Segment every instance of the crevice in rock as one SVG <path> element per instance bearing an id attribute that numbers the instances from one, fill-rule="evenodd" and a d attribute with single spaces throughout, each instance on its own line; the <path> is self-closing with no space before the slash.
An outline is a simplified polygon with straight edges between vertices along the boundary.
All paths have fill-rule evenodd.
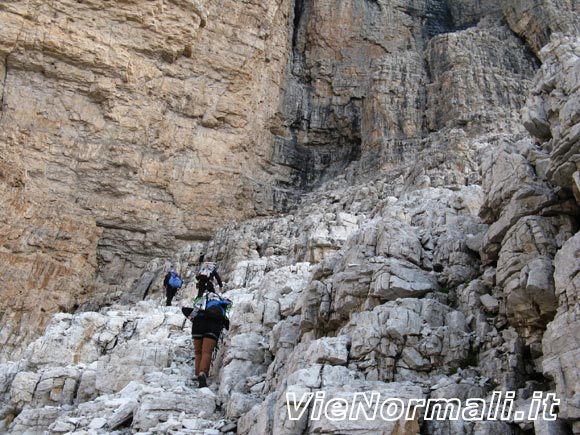
<path id="1" fill-rule="evenodd" d="M 474 348 L 472 339 L 471 341 L 470 339 L 469 348 L 466 357 L 460 362 L 459 367 L 462 369 L 466 369 L 470 367 L 477 367 L 478 365 L 479 356 L 479 352 Z"/>
<path id="2" fill-rule="evenodd" d="M 432 0 L 427 3 L 426 22 L 424 28 L 426 39 L 429 39 L 437 35 L 458 30 L 455 26 L 452 14 L 447 0 Z"/>
<path id="3" fill-rule="evenodd" d="M 553 389 L 556 387 L 553 384 L 552 380 L 543 373 L 536 370 L 536 361 L 543 356 L 535 354 L 530 345 L 524 345 L 523 348 L 521 357 L 522 357 L 524 372 L 522 376 L 526 383 L 532 381 L 540 385 L 547 390 Z"/>
<path id="4" fill-rule="evenodd" d="M 72 396 L 72 403 L 78 402 L 77 401 L 78 395 L 81 384 L 82 374 L 75 380 L 74 390 Z"/>
<path id="5" fill-rule="evenodd" d="M 117 345 L 119 340 L 119 336 L 116 336 L 115 339 L 109 342 L 105 345 L 101 351 L 101 355 L 105 355 L 111 352 Z M 111 344 L 112 342 L 112 346 Z"/>
<path id="6" fill-rule="evenodd" d="M 402 356 L 402 354 L 406 346 L 407 340 L 408 342 L 408 338 L 407 336 L 403 336 L 403 343 L 397 353 L 394 357 L 393 367 L 392 378 L 393 383 L 396 379 L 398 364 L 400 360 L 401 362 Z"/>
<path id="7" fill-rule="evenodd" d="M 142 300 L 145 300 L 148 295 L 154 280 L 152 279 L 151 281 L 145 290 L 142 297 Z"/>
<path id="8" fill-rule="evenodd" d="M 31 395 L 32 398 L 34 398 L 36 394 L 38 387 L 42 380 L 42 376 L 43 375 L 39 376 L 38 380 L 35 385 Z"/>
<path id="9" fill-rule="evenodd" d="M 314 79 L 328 80 L 319 75 L 313 76 L 308 66 L 306 47 L 308 43 L 309 19 L 311 4 L 310 0 L 295 0 L 293 5 L 292 30 L 290 37 L 291 53 L 287 70 L 287 77 L 285 90 L 280 111 L 276 116 L 276 128 L 271 129 L 274 134 L 272 164 L 282 168 L 287 175 L 277 182 L 273 192 L 274 208 L 278 211 L 287 212 L 300 198 L 301 193 L 308 192 L 341 173 L 350 163 L 358 159 L 361 153 L 361 115 L 362 99 L 353 97 L 340 105 L 331 103 L 333 93 L 320 97 L 312 83 Z"/>
<path id="10" fill-rule="evenodd" d="M 128 429 L 132 427 L 133 421 L 133 413 L 130 413 L 128 417 L 124 420 L 118 423 L 113 426 L 109 427 L 110 430 Z"/>
<path id="11" fill-rule="evenodd" d="M 300 33 L 302 17 L 303 17 L 305 9 L 305 2 L 309 0 L 295 0 L 294 3 L 293 31 L 292 38 L 292 44 L 293 54 L 296 55 L 300 52 L 297 47 L 298 46 L 299 34 Z"/>
<path id="12" fill-rule="evenodd" d="M 8 61 L 9 55 L 6 55 L 3 61 L 3 67 L 4 71 L 3 71 L 1 83 L 2 89 L 0 93 L 0 124 L 2 121 L 5 113 L 4 106 L 8 74 L 9 69 L 8 65 Z"/>
<path id="13" fill-rule="evenodd" d="M 306 435 L 310 434 L 310 428 L 312 418 L 311 420 L 310 416 L 312 411 L 313 405 L 311 404 L 305 412 L 306 417 L 307 416 L 306 420 L 306 424 L 304 428 L 301 432 L 300 435 Z"/>
<path id="14" fill-rule="evenodd" d="M 519 40 L 525 49 L 525 55 L 531 60 L 532 60 L 536 67 L 536 70 L 539 69 L 542 64 L 540 59 L 534 51 L 524 36 L 519 34 L 510 27 L 509 23 L 504 20 L 503 23 L 513 36 Z M 548 38 L 549 40 L 549 35 Z"/>
<path id="15" fill-rule="evenodd" d="M 420 430 L 419 434 L 422 435 L 431 435 L 431 432 L 427 426 L 428 421 L 423 420 L 420 425 Z"/>
<path id="16" fill-rule="evenodd" d="M 97 227 L 106 229 L 111 230 L 118 230 L 132 232 L 142 234 L 147 234 L 147 231 L 145 230 L 140 229 L 132 227 L 127 227 L 120 225 L 101 222 L 97 221 L 99 222 L 96 222 Z"/>

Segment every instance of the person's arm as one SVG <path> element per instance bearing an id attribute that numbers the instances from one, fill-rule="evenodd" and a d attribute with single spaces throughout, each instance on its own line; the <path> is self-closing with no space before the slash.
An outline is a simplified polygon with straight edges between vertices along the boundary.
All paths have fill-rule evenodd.
<path id="1" fill-rule="evenodd" d="M 218 285 L 221 288 L 219 289 L 223 289 L 223 284 L 221 278 L 216 270 L 215 272 L 214 270 L 214 276 L 217 281 Z"/>
<path id="2" fill-rule="evenodd" d="M 164 287 L 167 287 L 169 281 L 170 275 L 170 273 L 167 273 L 164 279 L 163 283 Z"/>

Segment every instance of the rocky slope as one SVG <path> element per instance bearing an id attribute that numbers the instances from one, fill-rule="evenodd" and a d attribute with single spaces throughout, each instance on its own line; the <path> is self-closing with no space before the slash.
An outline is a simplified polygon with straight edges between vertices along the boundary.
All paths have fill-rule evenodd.
<path id="1" fill-rule="evenodd" d="M 2 320 L 0 338 L 5 362 L 0 367 L 0 417 L 7 433 L 215 433 L 235 422 L 239 434 L 439 433 L 462 434 L 528 433 L 579 434 L 578 256 L 580 45 L 578 36 L 561 36 L 557 31 L 578 35 L 578 6 L 572 2 L 499 1 L 469 2 L 340 2 L 291 2 L 221 3 L 231 14 L 207 2 L 150 2 L 146 9 L 131 1 L 111 9 L 97 2 L 43 4 L 10 2 L 0 4 L 3 84 L 0 172 L 2 180 Z M 562 401 L 557 422 L 440 422 L 418 419 L 405 423 L 288 420 L 284 393 L 318 390 L 337 398 L 372 389 L 397 398 L 490 397 L 494 390 L 516 390 L 518 410 L 530 409 L 532 391 L 554 391 Z M 217 361 L 211 391 L 192 389 L 189 333 L 177 308 L 160 308 L 160 281 L 175 237 L 188 246 L 171 260 L 190 280 L 200 251 L 220 261 L 236 306 L 228 336 Z M 293 205 L 302 202 L 284 214 L 226 226 L 205 244 L 213 225 Z M 30 344 L 55 311 L 80 311 L 53 316 L 44 335 Z M 192 299 L 192 281 L 179 302 Z M 207 186 L 211 186 L 217 204 L 208 203 Z M 209 100 L 187 102 L 184 94 Z M 112 29 L 105 42 L 102 27 Z"/>

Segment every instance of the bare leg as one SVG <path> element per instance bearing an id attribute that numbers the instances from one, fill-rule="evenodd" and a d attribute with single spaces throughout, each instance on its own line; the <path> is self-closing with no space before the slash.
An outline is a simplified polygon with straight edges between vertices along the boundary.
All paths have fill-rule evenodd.
<path id="1" fill-rule="evenodd" d="M 214 338 L 203 337 L 202 350 L 200 371 L 208 375 L 210 366 L 212 354 L 217 342 Z"/>
<path id="2" fill-rule="evenodd" d="M 194 341 L 195 363 L 195 375 L 197 376 L 199 375 L 202 361 L 202 347 L 203 339 L 199 338 L 195 338 Z"/>

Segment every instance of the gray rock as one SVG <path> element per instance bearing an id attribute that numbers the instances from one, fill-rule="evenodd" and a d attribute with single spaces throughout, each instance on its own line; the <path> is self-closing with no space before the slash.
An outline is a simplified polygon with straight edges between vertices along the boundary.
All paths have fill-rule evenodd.
<path id="1" fill-rule="evenodd" d="M 557 301 L 554 288 L 552 259 L 558 248 L 558 240 L 567 237 L 570 233 L 571 225 L 566 217 L 556 218 L 547 218 L 534 216 L 524 218 L 511 228 L 504 239 L 497 264 L 497 283 L 504 288 L 508 316 L 510 323 L 520 329 L 524 335 L 530 337 L 530 341 L 538 341 L 544 327 L 553 317 L 556 311 Z"/>
<path id="2" fill-rule="evenodd" d="M 412 264 L 402 260 L 390 259 L 386 259 L 373 274 L 370 295 L 378 298 L 383 302 L 394 300 L 398 298 L 409 297 L 420 297 L 431 291 L 435 291 L 440 288 L 434 275 L 425 272 Z"/>
<path id="3" fill-rule="evenodd" d="M 550 421 L 540 418 L 534 421 L 534 430 L 536 434 L 549 435 L 565 435 L 569 434 L 569 427 L 564 422 L 559 420 L 555 421 Z"/>
<path id="4" fill-rule="evenodd" d="M 486 294 L 485 294 L 480 297 L 480 300 L 484 307 L 486 311 L 491 312 L 489 313 L 495 314 L 498 312 L 499 308 L 499 303 L 497 299 L 490 295 Z"/>
<path id="5" fill-rule="evenodd" d="M 307 353 L 309 360 L 314 364 L 345 365 L 348 361 L 348 347 L 350 347 L 350 338 L 345 336 L 333 338 L 324 338 L 311 342 L 308 348 Z"/>
<path id="6" fill-rule="evenodd" d="M 220 428 L 220 430 L 223 434 L 224 433 L 231 431 L 235 431 L 237 427 L 236 423 L 228 423 L 230 424 L 226 424 Z"/>
<path id="7" fill-rule="evenodd" d="M 544 64 L 535 79 L 527 106 L 529 107 L 527 127 L 531 133 L 546 144 L 550 141 L 550 159 L 546 173 L 549 181 L 572 192 L 574 183 L 573 174 L 577 171 L 577 167 L 572 162 L 577 160 L 580 150 L 578 143 L 580 135 L 579 113 L 580 107 L 580 91 L 578 87 L 578 79 L 580 68 L 580 61 L 577 54 L 580 43 L 576 37 L 556 35 L 551 42 L 540 51 L 540 56 Z M 545 113 L 551 114 L 546 118 Z"/>
<path id="8" fill-rule="evenodd" d="M 555 380 L 557 397 L 561 400 L 560 407 L 560 417 L 569 419 L 580 418 L 580 403 L 576 393 L 578 386 L 578 382 L 574 381 L 574 375 L 580 369 L 578 363 L 580 359 L 580 328 L 576 319 L 580 312 L 580 308 L 578 304 L 580 292 L 580 284 L 578 280 L 578 272 L 580 268 L 576 260 L 580 251 L 580 234 L 577 234 L 569 240 L 556 255 L 554 262 L 555 270 L 554 274 L 556 291 L 559 301 L 557 314 L 553 321 L 548 325 L 542 341 L 542 347 L 544 356 L 542 364 L 544 373 Z"/>
<path id="9" fill-rule="evenodd" d="M 10 393 L 11 401 L 20 406 L 32 402 L 37 385 L 41 378 L 40 374 L 28 372 L 19 372 L 14 378 L 11 387 Z"/>
<path id="10" fill-rule="evenodd" d="M 147 394 L 141 397 L 140 402 L 134 414 L 132 426 L 136 429 L 142 431 L 146 431 L 154 427 L 160 422 L 166 421 L 172 416 L 176 417 L 183 413 L 193 414 L 197 417 L 209 419 L 216 409 L 215 394 L 204 391 L 204 389 L 178 393 L 161 391 L 151 394 Z M 192 409 L 192 403 L 195 403 L 195 409 Z"/>
<path id="11" fill-rule="evenodd" d="M 9 433 L 20 434 L 41 435 L 45 433 L 47 428 L 57 419 L 61 411 L 58 407 L 46 407 L 42 408 L 24 408 L 13 421 L 9 428 Z"/>
<path id="12" fill-rule="evenodd" d="M 115 430 L 120 427 L 132 420 L 134 416 L 135 411 L 138 406 L 138 402 L 133 399 L 129 399 L 122 403 L 121 403 L 112 415 L 107 419 L 106 423 L 107 427 L 111 430 Z"/>

